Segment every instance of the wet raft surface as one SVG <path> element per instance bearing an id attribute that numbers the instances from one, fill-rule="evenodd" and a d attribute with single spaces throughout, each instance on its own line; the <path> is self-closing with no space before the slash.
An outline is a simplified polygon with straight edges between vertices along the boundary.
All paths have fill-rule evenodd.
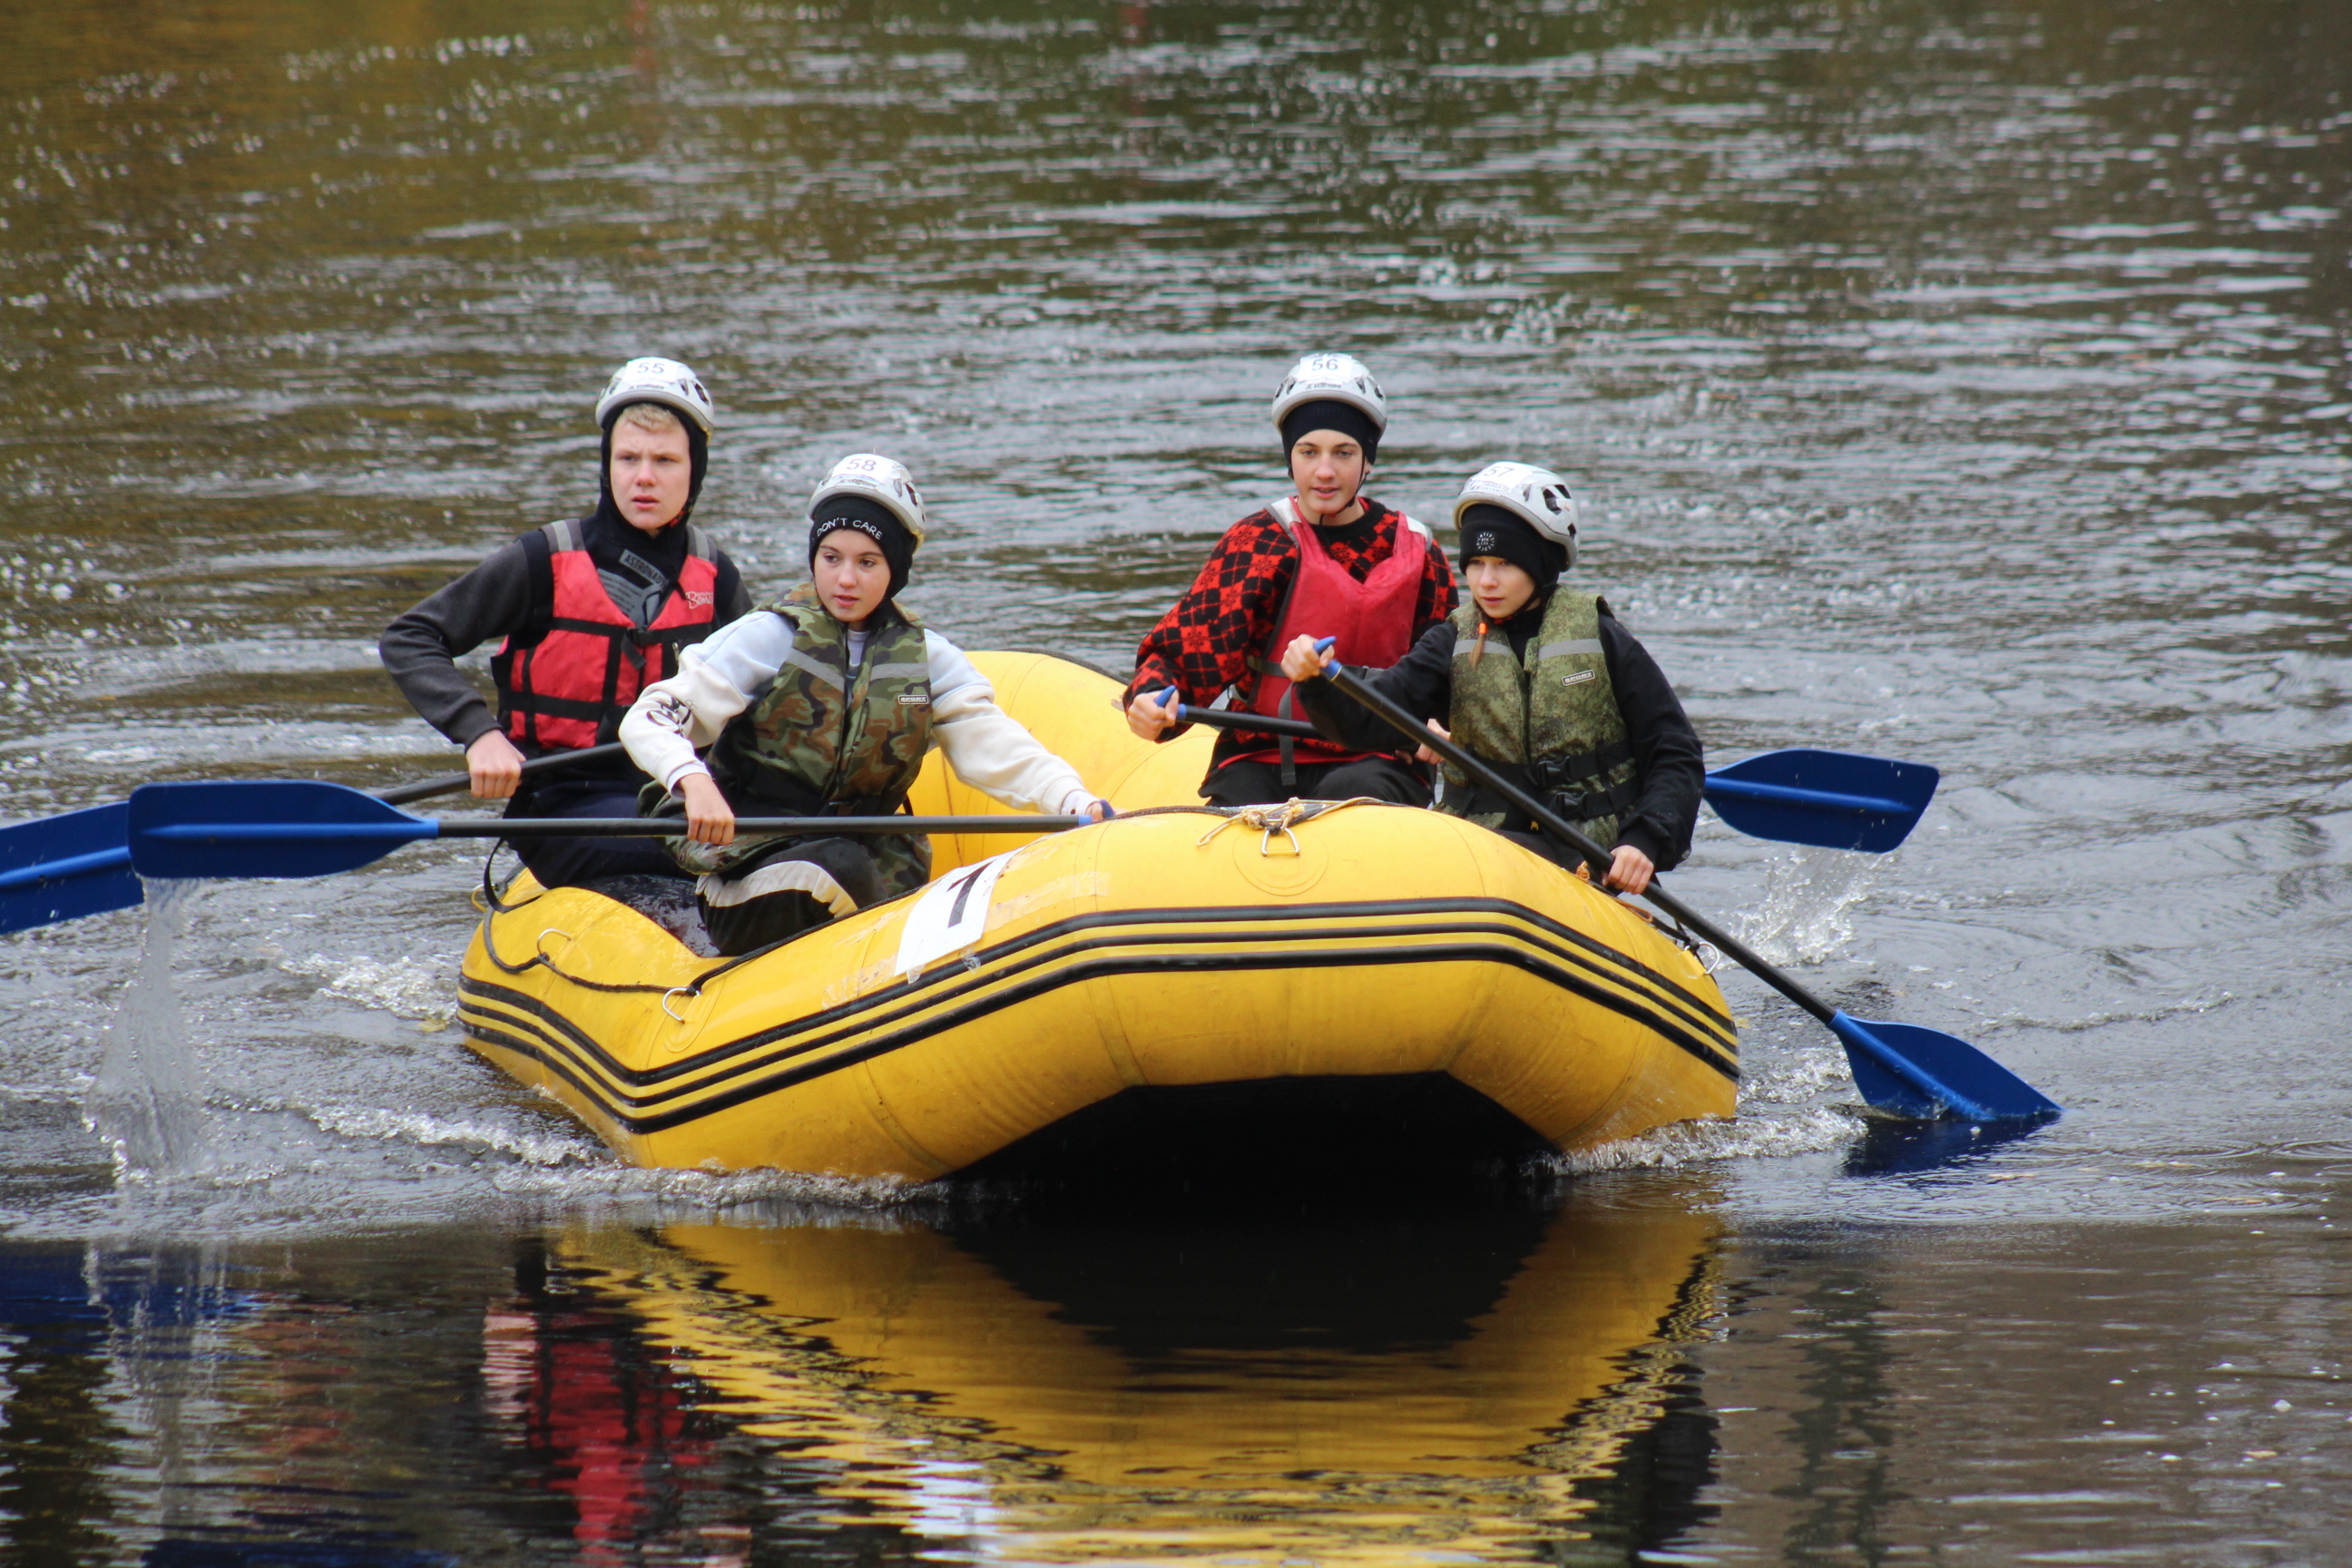
<path id="1" fill-rule="evenodd" d="M 2343 1531 L 2350 1408 L 2340 1392 L 2347 873 L 2347 29 L 2341 7 L 2116 0 L 2074 5 L 1253 9 L 596 7 L 14 9 L 0 18 L 0 788 L 16 816 L 100 802 L 152 777 L 314 774 L 380 785 L 446 765 L 372 666 L 379 625 L 498 541 L 585 500 L 583 405 L 613 362 L 643 346 L 689 357 L 719 389 L 728 430 L 702 515 L 762 580 L 796 567 L 795 504 L 832 456 L 872 445 L 913 464 L 940 510 L 915 599 L 970 647 L 1047 645 L 1116 666 L 1225 524 L 1271 492 L 1263 398 L 1288 354 L 1334 339 L 1371 359 L 1399 402 L 1377 493 L 1429 518 L 1490 457 L 1546 456 L 1584 481 L 1591 577 L 1675 677 L 1716 757 L 1802 743 L 1919 758 L 1947 770 L 1937 807 L 1892 863 L 1801 859 L 1708 827 L 1681 885 L 1849 1007 L 1967 1034 L 2073 1109 L 2058 1127 L 2004 1144 L 1865 1137 L 1846 1116 L 1835 1048 L 1747 981 L 1727 979 L 1751 1073 L 1737 1126 L 1646 1141 L 1615 1172 L 1328 1203 L 1271 1174 L 1207 1216 L 983 1198 L 877 1215 L 877 1194 L 776 1178 L 637 1173 L 463 1054 L 451 1026 L 471 863 L 427 847 L 328 884 L 223 886 L 194 901 L 168 989 L 118 1011 L 142 930 L 131 915 L 5 939 L 0 985 L 0 1533 L 28 1560 L 194 1562 L 265 1541 L 296 1560 L 468 1561 L 1408 1556 L 1620 1563 L 1646 1549 L 1727 1561 L 2324 1560 Z M 118 1183 L 106 1140 L 167 1176 Z"/>

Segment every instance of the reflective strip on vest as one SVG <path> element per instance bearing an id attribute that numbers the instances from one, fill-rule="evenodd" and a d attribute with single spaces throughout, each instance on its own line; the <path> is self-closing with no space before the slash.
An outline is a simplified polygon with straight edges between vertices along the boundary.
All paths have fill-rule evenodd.
<path id="1" fill-rule="evenodd" d="M 621 718 L 646 686 L 677 673 L 678 648 L 707 638 L 718 615 L 716 548 L 698 525 L 687 524 L 687 559 L 658 615 L 643 631 L 614 603 L 603 584 L 577 522 L 568 520 L 546 525 L 553 593 L 546 630 L 536 641 L 520 644 L 509 635 L 490 662 L 499 698 L 499 727 L 517 743 L 554 750 L 586 748 L 615 738 Z"/>
<path id="2" fill-rule="evenodd" d="M 1554 592 L 1524 662 L 1511 657 L 1507 637 L 1479 635 L 1480 616 L 1475 605 L 1464 605 L 1450 618 L 1458 637 L 1448 724 L 1456 742 L 1517 778 L 1523 768 L 1619 749 L 1624 759 L 1556 793 L 1529 783 L 1528 789 L 1605 847 L 1613 844 L 1622 806 L 1586 815 L 1576 807 L 1580 796 L 1622 797 L 1638 777 L 1599 636 L 1599 600 L 1562 590 Z M 1512 812 L 1475 810 L 1485 792 L 1448 764 L 1443 810 L 1491 827 L 1528 826 Z M 1465 647 L 1473 651 L 1484 642 L 1486 656 L 1475 663 L 1462 662 Z"/>
<path id="3" fill-rule="evenodd" d="M 824 663 L 803 650 L 798 640 L 785 655 L 784 663 L 801 670 L 837 690 L 845 689 L 845 677 L 841 669 Z"/>

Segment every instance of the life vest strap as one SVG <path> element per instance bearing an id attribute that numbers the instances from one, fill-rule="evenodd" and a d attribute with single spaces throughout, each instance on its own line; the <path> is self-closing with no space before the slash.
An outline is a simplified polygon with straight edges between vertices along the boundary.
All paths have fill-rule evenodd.
<path id="1" fill-rule="evenodd" d="M 1585 780 L 1600 778 L 1634 759 L 1631 744 L 1621 741 L 1581 754 L 1526 763 L 1488 763 L 1507 780 L 1540 799 L 1572 825 L 1620 816 L 1639 801 L 1641 791 L 1638 775 L 1623 779 L 1614 785 L 1580 790 L 1573 787 Z M 1502 812 L 1517 830 L 1531 830 L 1535 825 L 1486 785 L 1473 784 L 1462 815 L 1473 816 Z"/>

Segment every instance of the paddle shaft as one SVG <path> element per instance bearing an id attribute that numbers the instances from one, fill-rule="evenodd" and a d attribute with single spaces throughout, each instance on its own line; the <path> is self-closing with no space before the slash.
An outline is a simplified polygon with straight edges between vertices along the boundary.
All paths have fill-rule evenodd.
<path id="1" fill-rule="evenodd" d="M 404 843 L 425 838 L 682 837 L 686 824 L 684 818 L 411 818 L 377 822 L 185 822 L 163 825 L 146 830 L 150 838 L 215 844 L 284 844 L 317 841 Z M 1062 831 L 1086 825 L 1089 818 L 1075 816 L 825 816 L 737 819 L 736 835 L 1015 834 Z"/>
<path id="2" fill-rule="evenodd" d="M 0 895 L 78 877 L 117 870 L 130 866 L 130 851 L 126 845 L 15 868 L 0 873 Z"/>
<path id="3" fill-rule="evenodd" d="M 1754 782 L 1707 774 L 1704 788 L 1711 803 L 1719 796 L 1845 814 L 1871 813 L 1895 816 L 1916 816 L 1916 808 L 1906 803 L 1888 798 Z M 1180 703 L 1176 712 L 1180 722 L 1194 722 L 1226 730 L 1328 741 L 1307 721 L 1268 716 L 1244 710 L 1215 710 Z"/>
<path id="4" fill-rule="evenodd" d="M 583 764 L 619 759 L 626 753 L 623 742 L 615 742 L 583 749 L 551 752 L 523 761 L 519 771 L 525 777 Z M 379 800 L 397 805 L 452 794 L 468 788 L 472 783 L 470 772 L 459 772 L 373 793 Z"/>
<path id="5" fill-rule="evenodd" d="M 1552 836 L 1581 855 L 1598 874 L 1606 872 L 1612 859 L 1609 851 L 1466 750 L 1434 734 L 1402 708 L 1339 665 L 1325 668 L 1324 679 L 1404 735 L 1411 736 L 1527 816 Z M 1838 1012 L 1724 931 L 1663 889 L 1654 875 L 1643 896 L 1826 1026 Z"/>
<path id="6" fill-rule="evenodd" d="M 0 872 L 0 898 L 26 889 L 124 869 L 131 865 L 130 847 L 127 843 Z M 471 773 L 457 773 L 373 793 L 377 799 L 396 805 L 457 792 L 471 784 Z M 525 776 L 624 756 L 625 748 L 618 742 L 574 751 L 552 752 L 523 762 L 520 771 Z M 132 883 L 128 900 L 110 907 L 131 907 L 139 902 L 137 885 Z"/>
<path id="7" fill-rule="evenodd" d="M 1196 722 L 1217 728 L 1307 739 L 1323 739 L 1310 721 L 1262 715 L 1247 710 L 1206 709 L 1185 704 L 1177 706 L 1179 722 Z"/>
<path id="8" fill-rule="evenodd" d="M 1079 816 L 902 816 L 739 818 L 735 823 L 736 835 L 783 835 L 1005 834 L 1060 831 L 1086 825 L 1089 819 Z M 665 818 L 437 820 L 439 837 L 490 838 L 584 837 L 683 837 L 684 817 Z"/>

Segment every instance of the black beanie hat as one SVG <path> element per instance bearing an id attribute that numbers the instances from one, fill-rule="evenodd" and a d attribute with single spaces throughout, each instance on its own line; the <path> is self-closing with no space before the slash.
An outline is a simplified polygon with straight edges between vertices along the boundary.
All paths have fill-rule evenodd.
<path id="1" fill-rule="evenodd" d="M 1376 460 L 1381 431 L 1368 413 L 1352 404 L 1334 399 L 1318 399 L 1302 403 L 1285 416 L 1280 425 L 1286 457 L 1304 436 L 1317 430 L 1333 430 L 1352 437 L 1362 446 L 1368 465 Z"/>
<path id="2" fill-rule="evenodd" d="M 644 402 L 676 416 L 687 437 L 689 451 L 690 478 L 688 498 L 670 527 L 688 521 L 704 483 L 708 468 L 709 437 L 697 423 L 668 405 L 646 398 Z M 611 468 L 614 432 L 621 416 L 634 403 L 614 409 L 603 426 L 599 473 L 599 513 L 614 521 L 625 521 L 611 489 Z"/>
<path id="3" fill-rule="evenodd" d="M 1480 556 L 1496 557 L 1520 567 L 1534 579 L 1538 596 L 1549 594 L 1569 563 L 1565 547 L 1540 535 L 1526 520 L 1500 505 L 1480 502 L 1466 508 L 1460 520 L 1459 569 L 1466 574 L 1471 559 Z"/>
<path id="4" fill-rule="evenodd" d="M 819 544 L 826 535 L 844 529 L 861 532 L 876 542 L 890 568 L 890 585 L 883 602 L 887 605 L 908 583 L 916 542 L 901 520 L 887 507 L 875 500 L 850 494 L 828 496 L 814 508 L 808 542 L 808 559 L 813 571 Z"/>

